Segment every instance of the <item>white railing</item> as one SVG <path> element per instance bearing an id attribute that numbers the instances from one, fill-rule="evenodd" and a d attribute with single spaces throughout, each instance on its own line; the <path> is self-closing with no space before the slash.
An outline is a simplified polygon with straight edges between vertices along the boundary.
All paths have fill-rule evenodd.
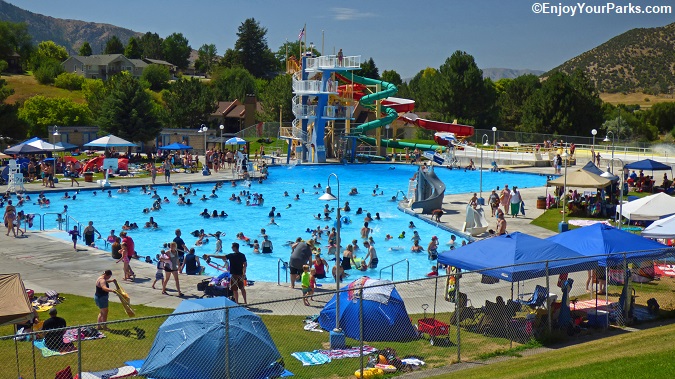
<path id="1" fill-rule="evenodd" d="M 350 68 L 360 68 L 361 56 L 345 56 L 340 60 L 337 55 L 328 55 L 314 58 L 306 58 L 306 70 L 314 71 L 322 69 L 337 68 L 337 67 Z"/>
<path id="2" fill-rule="evenodd" d="M 354 108 L 353 106 L 345 106 L 339 105 L 341 106 L 328 106 L 324 107 L 323 117 L 330 118 L 335 118 L 342 119 L 353 118 Z"/>
<path id="3" fill-rule="evenodd" d="M 296 104 L 292 106 L 293 114 L 298 118 L 312 118 L 316 117 L 316 110 L 317 106 L 315 105 L 302 105 Z"/>
<path id="4" fill-rule="evenodd" d="M 321 81 L 315 80 L 307 80 L 303 81 L 302 80 L 298 81 L 293 81 L 292 87 L 294 92 L 298 93 L 299 92 L 304 92 L 315 93 L 320 92 L 321 86 Z"/>
<path id="5" fill-rule="evenodd" d="M 307 141 L 307 132 L 303 131 L 301 127 L 294 126 L 292 129 L 292 134 L 294 138 L 297 138 L 305 142 Z"/>

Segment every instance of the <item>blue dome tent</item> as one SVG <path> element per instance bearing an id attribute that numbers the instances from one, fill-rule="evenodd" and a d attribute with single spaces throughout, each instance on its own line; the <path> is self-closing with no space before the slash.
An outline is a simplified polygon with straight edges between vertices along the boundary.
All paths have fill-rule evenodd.
<path id="1" fill-rule="evenodd" d="M 156 379 L 200 379 L 223 378 L 254 379 L 279 376 L 284 370 L 280 354 L 260 317 L 224 297 L 184 300 L 173 313 L 178 315 L 169 317 L 160 327 L 152 347 L 138 374 Z"/>
<path id="2" fill-rule="evenodd" d="M 410 320 L 403 300 L 395 288 L 393 282 L 386 280 L 377 280 L 366 277 L 362 277 L 351 283 L 339 293 L 340 299 L 340 327 L 348 338 L 359 340 L 360 336 L 360 319 L 359 314 L 360 302 L 363 301 L 363 339 L 370 342 L 381 341 L 408 341 L 419 338 Z M 326 330 L 333 330 L 335 326 L 335 318 L 336 314 L 335 303 L 336 298 L 334 297 L 325 305 L 319 316 L 319 325 Z M 359 295 L 361 286 L 363 286 L 363 300 Z"/>

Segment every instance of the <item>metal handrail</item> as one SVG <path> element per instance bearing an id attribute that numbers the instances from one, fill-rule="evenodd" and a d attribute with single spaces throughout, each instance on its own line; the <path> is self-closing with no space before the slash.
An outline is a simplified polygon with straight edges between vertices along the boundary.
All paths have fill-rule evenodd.
<path id="1" fill-rule="evenodd" d="M 66 229 L 69 230 L 70 230 L 69 223 L 70 225 L 69 220 L 71 219 L 76 223 L 78 227 L 78 231 L 80 235 L 80 239 L 83 239 L 84 237 L 82 233 L 82 223 L 73 217 L 69 215 L 68 215 L 66 219 Z"/>
<path id="2" fill-rule="evenodd" d="M 285 271 L 286 283 L 288 282 L 288 263 L 279 258 L 277 264 L 278 268 L 277 273 L 278 273 L 278 277 L 277 284 L 280 285 L 281 285 L 281 277 L 280 272 L 283 266 L 287 268 L 283 271 Z"/>
<path id="3" fill-rule="evenodd" d="M 383 267 L 379 272 L 379 278 L 382 279 L 382 271 L 386 269 L 391 267 L 391 280 L 394 281 L 394 266 L 398 265 L 400 263 L 406 262 L 407 266 L 406 280 L 409 280 L 410 263 L 409 263 L 408 259 L 403 259 L 401 260 L 396 262 L 390 265 Z"/>
<path id="4" fill-rule="evenodd" d="M 39 221 L 39 226 L 38 230 L 43 230 L 43 219 L 41 214 L 36 213 L 32 213 L 32 215 L 35 217 L 33 219 L 34 221 L 36 217 L 34 216 L 39 216 L 37 218 Z M 31 215 L 31 214 L 27 214 L 26 216 Z M 25 222 L 25 225 L 27 225 L 27 222 Z M 26 229 L 25 226 L 24 229 Z"/>
<path id="5" fill-rule="evenodd" d="M 48 212 L 40 215 L 42 220 L 41 223 L 42 228 L 39 230 L 46 230 L 44 229 L 46 225 L 44 221 L 44 217 L 48 215 L 53 215 L 62 216 L 62 213 L 54 212 Z M 59 230 L 63 230 L 62 227 L 63 223 L 67 220 L 63 219 L 60 223 L 57 218 L 57 221 Z"/>

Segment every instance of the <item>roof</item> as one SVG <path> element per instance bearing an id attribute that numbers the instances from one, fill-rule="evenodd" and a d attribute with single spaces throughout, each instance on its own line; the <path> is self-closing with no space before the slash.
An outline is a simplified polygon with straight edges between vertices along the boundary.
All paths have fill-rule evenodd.
<path id="1" fill-rule="evenodd" d="M 141 59 L 129 59 L 130 62 L 137 68 L 144 68 L 148 66 L 148 63 L 147 63 Z"/>
<path id="2" fill-rule="evenodd" d="M 70 57 L 86 65 L 108 65 L 121 57 L 128 61 L 128 59 L 121 54 L 100 54 L 102 55 L 78 56 L 72 56 Z"/>
<path id="3" fill-rule="evenodd" d="M 144 58 L 144 61 L 150 64 L 154 64 L 165 65 L 175 67 L 175 65 L 163 60 L 153 59 L 148 58 Z"/>

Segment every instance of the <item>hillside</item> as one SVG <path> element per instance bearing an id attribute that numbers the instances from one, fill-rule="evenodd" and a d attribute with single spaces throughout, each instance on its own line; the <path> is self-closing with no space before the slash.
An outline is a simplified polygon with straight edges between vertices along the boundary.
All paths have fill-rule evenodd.
<path id="1" fill-rule="evenodd" d="M 25 22 L 28 26 L 28 31 L 33 38 L 35 44 L 45 40 L 51 40 L 60 45 L 65 46 L 70 54 L 76 54 L 80 47 L 85 41 L 89 42 L 95 54 L 101 53 L 108 39 L 115 35 L 125 44 L 131 36 L 139 36 L 143 34 L 131 30 L 108 24 L 97 23 L 55 18 L 38 14 L 24 10 L 4 1 L 0 0 L 0 20 L 15 22 Z"/>
<path id="2" fill-rule="evenodd" d="M 543 75 L 548 77 L 552 72 L 560 71 L 571 73 L 578 69 L 582 69 L 595 84 L 600 92 L 613 93 L 626 92 L 624 93 L 641 92 L 648 94 L 659 94 L 670 93 L 675 90 L 675 23 L 662 27 L 632 29 L 568 61 Z"/>
<path id="3" fill-rule="evenodd" d="M 532 74 L 538 76 L 542 75 L 545 71 L 526 69 L 520 69 L 498 68 L 482 68 L 484 78 L 489 78 L 494 81 L 501 79 L 513 79 L 520 76 L 528 74 Z"/>

